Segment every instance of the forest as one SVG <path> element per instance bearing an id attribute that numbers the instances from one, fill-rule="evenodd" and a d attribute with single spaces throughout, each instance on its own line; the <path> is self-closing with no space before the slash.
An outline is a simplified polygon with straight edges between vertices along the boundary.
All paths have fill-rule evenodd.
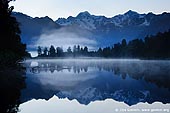
<path id="1" fill-rule="evenodd" d="M 114 58 L 131 58 L 150 59 L 166 59 L 170 58 L 170 29 L 169 31 L 162 33 L 161 32 L 151 36 L 147 36 L 143 39 L 135 39 L 128 42 L 124 39 L 120 42 L 115 44 L 114 43 L 112 47 L 98 48 L 98 50 L 94 51 L 89 51 L 87 46 L 83 47 L 80 47 L 80 45 L 74 45 L 74 47 L 73 48 L 69 47 L 68 48 L 66 52 L 64 52 L 62 47 L 57 47 L 55 48 L 52 44 L 49 48 L 49 49 L 46 47 L 43 48 L 39 46 L 37 50 L 38 54 L 38 57 L 81 57 L 95 57 Z"/>

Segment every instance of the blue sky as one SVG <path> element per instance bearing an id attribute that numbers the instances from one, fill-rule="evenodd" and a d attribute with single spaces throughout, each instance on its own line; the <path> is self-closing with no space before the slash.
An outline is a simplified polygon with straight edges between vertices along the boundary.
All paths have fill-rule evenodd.
<path id="1" fill-rule="evenodd" d="M 60 17 L 76 16 L 79 12 L 88 11 L 92 14 L 99 15 L 104 15 L 108 17 L 111 17 L 118 14 L 122 14 L 130 10 L 136 11 L 140 13 L 145 13 L 152 12 L 158 14 L 162 13 L 163 12 L 170 12 L 170 0 L 17 0 L 14 2 L 10 3 L 10 5 L 14 5 L 15 8 L 14 11 L 21 12 L 22 12 L 29 15 L 33 17 L 41 17 L 48 16 L 55 20 Z"/>

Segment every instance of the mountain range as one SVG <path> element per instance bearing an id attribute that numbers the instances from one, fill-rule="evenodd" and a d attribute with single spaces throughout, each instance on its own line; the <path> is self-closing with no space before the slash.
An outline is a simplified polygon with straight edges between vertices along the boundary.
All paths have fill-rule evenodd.
<path id="1" fill-rule="evenodd" d="M 42 43 L 34 43 L 45 33 L 52 33 L 51 31 L 61 30 L 61 32 L 72 33 L 79 37 L 84 37 L 88 39 L 88 40 L 92 40 L 96 42 L 96 44 L 92 46 L 97 47 L 111 46 L 115 43 L 119 42 L 123 39 L 126 39 L 127 41 L 138 38 L 143 38 L 148 35 L 154 35 L 158 33 L 159 32 L 164 32 L 169 30 L 170 28 L 170 13 L 155 14 L 151 13 L 145 14 L 140 14 L 134 11 L 129 10 L 128 12 L 114 16 L 110 18 L 103 16 L 99 16 L 93 15 L 86 11 L 84 12 L 79 13 L 76 17 L 69 16 L 68 18 L 60 18 L 55 21 L 54 21 L 50 18 L 48 16 L 39 18 L 37 17 L 33 18 L 25 14 L 20 13 L 16 12 L 13 13 L 13 16 L 15 16 L 20 24 L 21 31 L 22 41 L 28 45 L 28 50 L 36 49 L 33 45 L 33 44 L 37 45 Z M 57 38 L 64 39 L 65 36 L 62 35 L 61 37 L 57 37 L 57 36 L 53 38 L 54 40 Z M 48 43 L 48 38 L 46 40 Z M 78 43 L 73 43 L 73 45 Z"/>

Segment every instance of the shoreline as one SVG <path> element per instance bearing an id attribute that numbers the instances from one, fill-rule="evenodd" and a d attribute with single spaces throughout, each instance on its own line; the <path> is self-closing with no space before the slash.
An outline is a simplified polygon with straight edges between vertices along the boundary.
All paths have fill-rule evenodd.
<path id="1" fill-rule="evenodd" d="M 135 59 L 131 58 L 110 58 L 96 57 L 79 57 L 75 58 L 69 57 L 65 58 L 67 57 L 59 57 L 61 58 L 57 57 L 59 58 L 34 58 L 26 59 L 22 62 L 29 61 L 38 61 L 36 60 L 41 61 L 84 61 L 82 60 L 87 61 L 120 61 L 124 62 L 129 61 L 146 61 L 150 62 L 155 61 L 161 61 L 168 62 L 166 61 L 170 62 L 170 59 L 141 59 L 133 58 Z"/>

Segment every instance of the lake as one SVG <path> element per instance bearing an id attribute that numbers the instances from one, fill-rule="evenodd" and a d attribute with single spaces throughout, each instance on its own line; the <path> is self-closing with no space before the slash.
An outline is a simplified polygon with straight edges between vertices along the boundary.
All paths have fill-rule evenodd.
<path id="1" fill-rule="evenodd" d="M 135 60 L 127 59 L 35 59 L 31 60 L 27 60 L 22 64 L 25 68 L 25 87 L 21 89 L 20 98 L 19 96 L 20 103 L 18 108 L 20 113 L 87 113 L 112 113 L 116 112 L 121 113 L 127 112 L 132 113 L 155 112 L 156 113 L 170 112 L 170 61 L 166 60 L 165 61 L 157 60 L 143 60 L 133 59 Z"/>

